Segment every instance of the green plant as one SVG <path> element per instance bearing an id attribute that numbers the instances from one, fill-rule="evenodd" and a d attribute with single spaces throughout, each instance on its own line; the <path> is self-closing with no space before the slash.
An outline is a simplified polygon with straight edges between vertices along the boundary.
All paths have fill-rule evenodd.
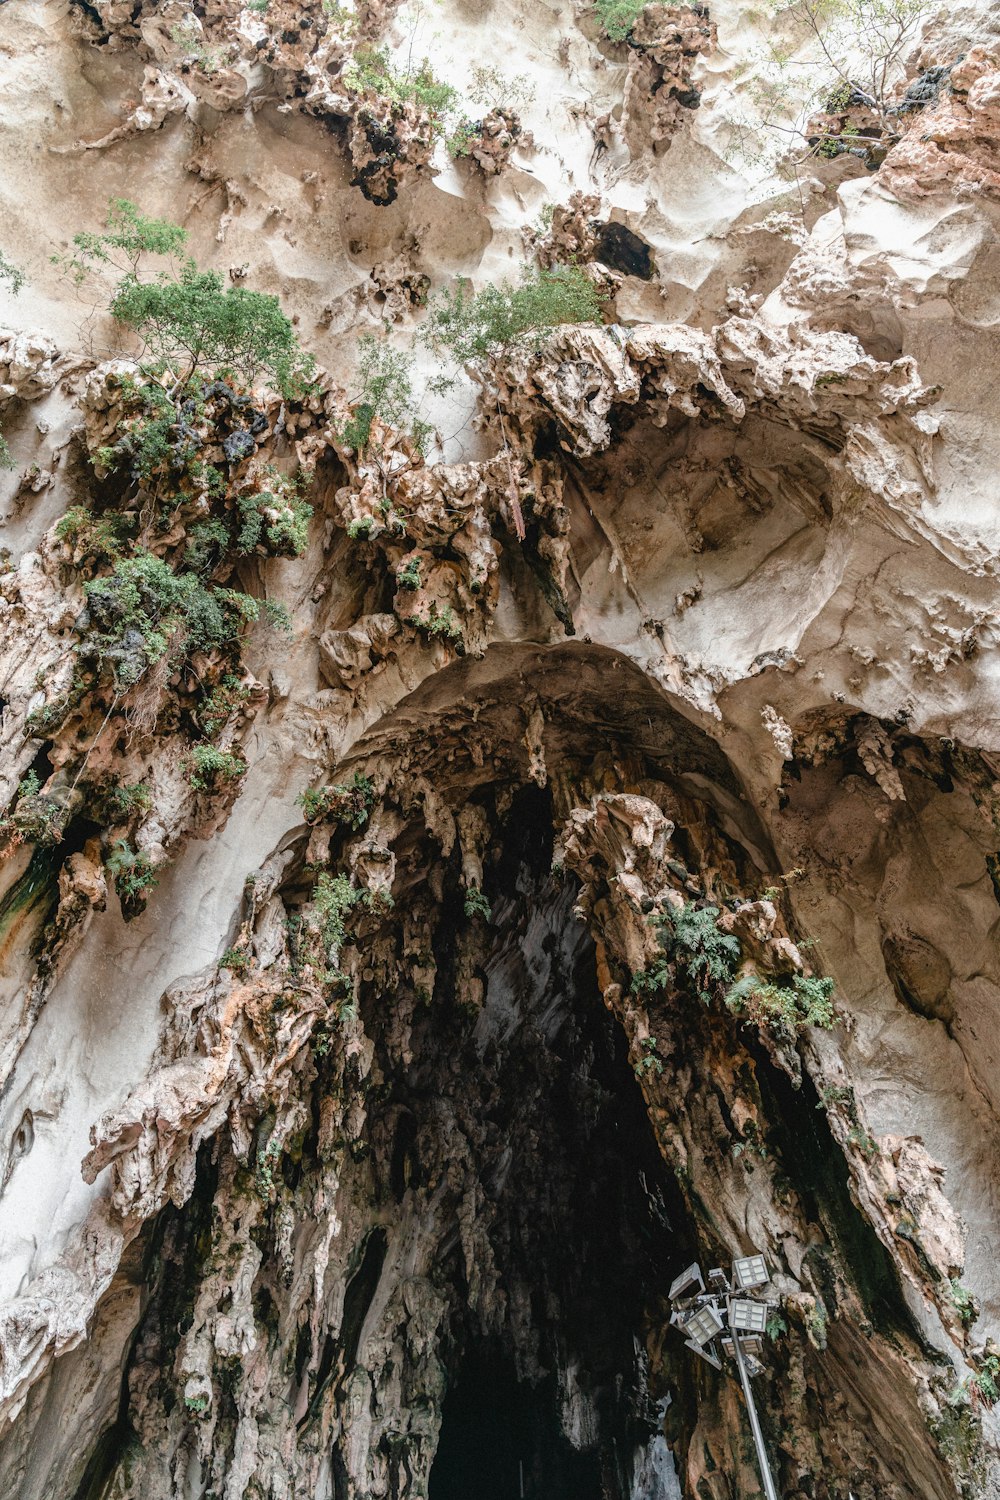
<path id="1" fill-rule="evenodd" d="M 418 590 L 421 586 L 421 558 L 412 554 L 404 559 L 397 571 L 396 578 L 398 587 L 403 590 L 412 592 Z"/>
<path id="2" fill-rule="evenodd" d="M 637 1077 L 650 1073 L 660 1076 L 664 1071 L 664 1063 L 659 1055 L 656 1039 L 652 1037 L 644 1037 L 640 1041 L 641 1055 L 634 1065 L 634 1071 Z"/>
<path id="3" fill-rule="evenodd" d="M 145 900 L 145 892 L 158 883 L 154 868 L 148 856 L 142 851 L 136 851 L 124 840 L 119 840 L 105 862 L 108 872 L 113 876 L 116 889 L 124 907 L 135 907 Z"/>
<path id="4" fill-rule="evenodd" d="M 414 397 L 412 382 L 413 356 L 372 335 L 362 335 L 358 342 L 358 377 L 360 389 L 352 401 L 352 415 L 337 435 L 339 441 L 361 456 L 368 448 L 375 419 L 385 426 L 407 435 L 421 453 L 428 434 L 427 425 L 418 421 L 413 413 Z"/>
<path id="5" fill-rule="evenodd" d="M 12 811 L 0 818 L 0 835 L 14 843 L 27 840 L 41 847 L 49 847 L 60 842 L 69 818 L 69 809 L 51 797 L 41 793 L 39 776 L 30 770 L 18 785 L 16 802 Z"/>
<path id="6" fill-rule="evenodd" d="M 665 988 L 671 976 L 671 965 L 679 962 L 695 982 L 697 991 L 704 1000 L 708 998 L 710 985 L 729 981 L 735 973 L 741 952 L 739 939 L 718 929 L 719 908 L 712 905 L 700 907 L 689 901 L 681 908 L 669 907 L 664 913 L 655 915 L 650 920 L 657 932 L 661 953 L 652 967 L 633 976 L 632 987 L 634 993 L 647 993 Z"/>
<path id="7" fill-rule="evenodd" d="M 608 38 L 615 41 L 626 40 L 634 24 L 645 8 L 648 0 L 595 0 L 595 7 L 599 21 Z"/>
<path id="8" fill-rule="evenodd" d="M 106 806 L 109 819 L 114 823 L 124 823 L 137 813 L 145 813 L 150 809 L 152 802 L 150 791 L 143 783 L 119 783 L 109 789 L 106 798 Z"/>
<path id="9" fill-rule="evenodd" d="M 187 383 L 198 369 L 206 366 L 237 374 L 250 385 L 260 373 L 266 373 L 286 396 L 299 393 L 312 377 L 312 365 L 300 349 L 291 323 L 282 311 L 276 297 L 238 286 L 225 287 L 220 273 L 200 270 L 189 261 L 176 278 L 164 276 L 148 282 L 128 274 L 118 287 L 110 306 L 111 315 L 135 331 L 151 354 L 175 367 L 185 365 L 179 383 Z"/>
<path id="10" fill-rule="evenodd" d="M 495 66 L 477 65 L 472 70 L 472 81 L 467 91 L 472 102 L 488 109 L 502 110 L 509 107 L 523 106 L 532 102 L 535 96 L 535 90 L 527 74 L 506 75 Z"/>
<path id="11" fill-rule="evenodd" d="M 492 920 L 492 906 L 480 888 L 476 886 L 471 886 L 467 889 L 464 899 L 464 912 L 467 918 L 479 918 L 488 923 Z"/>
<path id="12" fill-rule="evenodd" d="M 411 614 L 403 616 L 404 622 L 420 630 L 432 639 L 441 637 L 459 644 L 460 649 L 463 641 L 462 627 L 450 605 L 439 607 L 436 601 L 432 600 L 426 614 Z"/>
<path id="13" fill-rule="evenodd" d="M 298 556 L 305 551 L 308 541 L 308 526 L 313 514 L 313 508 L 295 495 L 292 483 L 275 475 L 272 479 L 274 490 L 253 491 L 238 496 L 236 505 L 241 525 L 236 540 L 236 550 L 248 554 L 260 545 L 262 537 L 266 539 L 268 549 L 273 555 Z"/>
<path id="14" fill-rule="evenodd" d="M 525 269 L 520 282 L 486 286 L 477 294 L 465 279 L 439 292 L 432 301 L 422 337 L 437 351 L 445 351 L 460 364 L 477 363 L 519 347 L 539 349 L 550 330 L 562 324 L 600 323 L 602 300 L 596 288 L 580 268 L 570 265 L 557 265 L 549 269 Z"/>
<path id="15" fill-rule="evenodd" d="M 17 463 L 5 438 L 0 434 L 0 469 L 9 470 L 15 470 L 17 467 Z"/>
<path id="16" fill-rule="evenodd" d="M 238 948 L 230 947 L 224 951 L 219 961 L 219 967 L 227 969 L 236 977 L 241 979 L 247 977 L 251 968 L 251 958 L 246 952 Z"/>
<path id="17" fill-rule="evenodd" d="M 458 97 L 456 90 L 435 77 L 430 61 L 426 57 L 415 69 L 397 70 L 385 50 L 366 47 L 357 49 L 351 62 L 344 71 L 343 78 L 347 87 L 357 92 L 372 91 L 397 106 L 413 103 L 428 116 L 433 134 L 439 135 L 444 132 L 446 116 L 455 108 Z"/>
<path id="18" fill-rule="evenodd" d="M 756 974 L 748 974 L 727 989 L 724 1002 L 733 1014 L 749 1019 L 759 1026 L 794 1034 L 808 1025 L 830 1030 L 836 1022 L 832 1001 L 834 983 L 832 979 L 793 975 L 787 980 L 766 980 Z"/>
<path id="19" fill-rule="evenodd" d="M 355 771 L 349 783 L 320 788 L 306 789 L 297 800 L 302 807 L 306 822 L 312 824 L 331 818 L 355 830 L 362 828 L 368 820 L 375 801 L 375 794 L 373 782 L 360 771 Z"/>
<path id="20" fill-rule="evenodd" d="M 67 544 L 83 558 L 88 558 L 96 562 L 107 561 L 112 562 L 120 558 L 128 542 L 129 520 L 118 514 L 96 517 L 83 505 L 73 506 L 58 520 L 54 528 L 57 539 Z"/>
<path id="21" fill-rule="evenodd" d="M 951 1278 L 949 1284 L 949 1298 L 957 1313 L 962 1326 L 967 1329 L 971 1328 L 978 1318 L 980 1311 L 977 1300 L 970 1290 L 964 1287 L 958 1278 Z"/>
<path id="22" fill-rule="evenodd" d="M 274 1187 L 274 1174 L 282 1155 L 282 1143 L 277 1137 L 272 1136 L 265 1146 L 258 1149 L 255 1177 L 255 1185 L 260 1196 L 266 1200 L 271 1197 Z"/>
<path id="23" fill-rule="evenodd" d="M 788 1333 L 788 1323 L 780 1311 L 774 1310 L 769 1313 L 766 1324 L 766 1335 L 773 1340 Z"/>
<path id="24" fill-rule="evenodd" d="M 268 11 L 270 0 L 246 0 L 246 8 L 252 12 L 258 14 L 264 14 Z"/>
<path id="25" fill-rule="evenodd" d="M 25 273 L 7 258 L 4 252 L 0 250 L 0 282 L 7 282 L 12 295 L 18 295 L 25 284 L 27 279 Z"/>
<path id="26" fill-rule="evenodd" d="M 192 1415 L 197 1416 L 201 1416 L 205 1414 L 210 1406 L 210 1401 L 207 1395 L 201 1394 L 196 1396 L 189 1396 L 185 1397 L 185 1408 Z"/>
<path id="27" fill-rule="evenodd" d="M 352 885 L 348 877 L 343 874 L 333 876 L 324 870 L 318 877 L 313 896 L 313 905 L 319 921 L 320 934 L 325 947 L 331 958 L 340 951 L 346 937 L 346 916 L 362 896 L 362 892 Z"/>
<path id="28" fill-rule="evenodd" d="M 151 666 L 165 657 L 177 664 L 198 650 L 210 650 L 236 643 L 246 625 L 260 617 L 260 602 L 236 590 L 204 585 L 195 573 L 174 573 L 166 562 L 141 549 L 116 563 L 112 572 L 84 583 L 89 623 L 81 652 L 96 659 L 99 668 L 109 667 L 120 690 L 136 685 Z"/>
<path id="29" fill-rule="evenodd" d="M 106 230 L 103 234 L 79 233 L 74 238 L 74 253 L 69 262 L 78 280 L 99 266 L 124 272 L 113 294 L 109 311 L 143 340 L 147 352 L 175 370 L 183 369 L 179 383 L 185 386 L 199 368 L 207 366 L 237 374 L 248 383 L 264 372 L 286 396 L 300 395 L 311 386 L 314 362 L 301 351 L 293 328 L 274 297 L 237 286 L 226 287 L 217 271 L 201 271 L 191 257 L 183 254 L 188 236 L 182 227 L 144 216 L 131 200 L 115 199 L 110 204 Z M 172 265 L 150 276 L 143 265 L 147 256 L 166 257 Z"/>
<path id="30" fill-rule="evenodd" d="M 238 780 L 247 772 L 247 763 L 241 756 L 234 752 L 220 750 L 213 745 L 201 743 L 193 747 L 190 757 L 189 783 L 195 790 L 204 792 L 217 790 L 221 784 Z"/>
<path id="31" fill-rule="evenodd" d="M 793 171 L 809 157 L 832 158 L 849 151 L 875 168 L 901 135 L 907 111 L 927 103 L 926 97 L 900 103 L 896 96 L 906 54 L 921 19 L 932 11 L 931 0 L 771 0 L 771 11 L 781 26 L 783 42 L 773 46 L 754 91 L 758 117 L 776 144 L 776 156 L 794 152 Z M 738 125 L 738 151 L 751 159 L 759 159 L 763 153 L 748 144 L 755 127 Z"/>
<path id="32" fill-rule="evenodd" d="M 203 698 L 198 710 L 199 723 L 209 739 L 214 739 L 235 713 L 245 708 L 252 696 L 250 688 L 233 673 L 225 673 L 220 680 Z"/>

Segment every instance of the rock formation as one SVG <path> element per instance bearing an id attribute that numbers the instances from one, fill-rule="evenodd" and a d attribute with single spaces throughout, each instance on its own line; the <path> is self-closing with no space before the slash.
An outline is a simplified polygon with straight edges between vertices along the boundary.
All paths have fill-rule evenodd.
<path id="1" fill-rule="evenodd" d="M 204 0 L 6 0 L 0 46 L 8 162 L 0 184 L 0 1485 L 10 1500 L 742 1500 L 760 1487 L 740 1385 L 694 1357 L 670 1319 L 674 1275 L 762 1250 L 773 1274 L 757 1401 L 782 1500 L 1000 1497 L 1000 957 L 1000 539 L 994 369 L 1000 353 L 1000 21 L 987 3 L 759 7 L 571 0 Z"/>

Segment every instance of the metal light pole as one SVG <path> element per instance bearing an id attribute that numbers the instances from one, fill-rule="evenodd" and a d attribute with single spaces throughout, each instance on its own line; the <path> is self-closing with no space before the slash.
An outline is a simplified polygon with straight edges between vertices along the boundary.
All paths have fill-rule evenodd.
<path id="1" fill-rule="evenodd" d="M 770 1275 L 764 1255 L 756 1254 L 733 1260 L 731 1280 L 721 1268 L 711 1269 L 708 1279 L 714 1290 L 707 1292 L 700 1266 L 696 1262 L 675 1278 L 668 1293 L 673 1306 L 671 1321 L 687 1335 L 687 1346 L 718 1370 L 723 1369 L 720 1352 L 734 1358 L 744 1394 L 762 1483 L 766 1500 L 779 1500 L 763 1438 L 751 1385 L 751 1377 L 764 1371 L 755 1356 L 760 1351 L 771 1304 L 744 1295 L 769 1283 Z"/>

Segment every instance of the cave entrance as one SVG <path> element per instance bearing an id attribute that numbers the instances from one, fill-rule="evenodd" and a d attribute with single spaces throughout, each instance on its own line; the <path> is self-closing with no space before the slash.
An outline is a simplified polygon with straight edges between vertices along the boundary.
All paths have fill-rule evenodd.
<path id="1" fill-rule="evenodd" d="M 537 1391 L 518 1381 L 513 1365 L 495 1348 L 485 1345 L 469 1353 L 445 1400 L 439 1444 L 430 1475 L 429 1500 L 603 1500 L 597 1455 L 574 1452 L 555 1421 L 555 1390 Z"/>

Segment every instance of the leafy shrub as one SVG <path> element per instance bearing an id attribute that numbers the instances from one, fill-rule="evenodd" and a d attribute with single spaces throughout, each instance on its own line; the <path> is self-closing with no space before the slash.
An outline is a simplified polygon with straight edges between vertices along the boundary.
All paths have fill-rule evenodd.
<path id="1" fill-rule="evenodd" d="M 146 891 L 158 883 L 154 868 L 145 852 L 135 850 L 124 840 L 119 840 L 105 862 L 107 871 L 113 876 L 116 889 L 124 907 L 134 907 L 144 903 Z"/>
<path id="2" fill-rule="evenodd" d="M 219 961 L 219 967 L 227 969 L 237 978 L 245 978 L 250 971 L 251 963 L 249 955 L 241 949 L 229 947 L 224 952 Z"/>
<path id="3" fill-rule="evenodd" d="M 972 1292 L 965 1288 L 958 1278 L 951 1278 L 949 1286 L 949 1298 L 957 1312 L 962 1326 L 967 1329 L 972 1327 L 978 1318 L 980 1310 L 976 1299 Z"/>
<path id="4" fill-rule="evenodd" d="M 225 673 L 218 682 L 203 698 L 198 710 L 199 723 L 209 739 L 214 739 L 234 714 L 244 708 L 251 699 L 251 689 L 233 673 Z"/>
<path id="5" fill-rule="evenodd" d="M 78 504 L 65 513 L 55 525 L 55 537 L 67 544 L 84 559 L 89 559 L 95 562 L 114 561 L 120 558 L 128 540 L 129 520 L 118 514 L 96 517 L 84 506 Z"/>
<path id="6" fill-rule="evenodd" d="M 359 356 L 358 367 L 360 390 L 352 403 L 352 416 L 338 434 L 338 440 L 361 456 L 367 449 L 376 417 L 384 425 L 407 435 L 421 453 L 431 429 L 416 418 L 413 409 L 415 401 L 412 383 L 413 356 L 396 348 L 384 339 L 364 334 L 358 341 Z"/>
<path id="7" fill-rule="evenodd" d="M 34 771 L 29 771 L 19 783 L 16 802 L 12 811 L 0 818 L 0 835 L 17 843 L 27 840 L 41 847 L 49 847 L 60 842 L 69 818 L 69 808 L 40 792 L 40 779 Z"/>
<path id="8" fill-rule="evenodd" d="M 601 25 L 608 38 L 614 41 L 626 40 L 634 24 L 645 8 L 647 0 L 595 0 L 595 8 Z"/>
<path id="9" fill-rule="evenodd" d="M 658 1052 L 657 1042 L 654 1037 L 646 1037 L 641 1040 L 641 1055 L 634 1065 L 634 1071 L 637 1077 L 652 1073 L 659 1077 L 664 1071 L 664 1064 Z"/>
<path id="10" fill-rule="evenodd" d="M 464 900 L 464 912 L 467 918 L 482 918 L 486 923 L 490 922 L 492 915 L 492 909 L 490 903 L 480 888 L 475 886 L 470 886 L 466 892 Z"/>
<path id="11" fill-rule="evenodd" d="M 189 779 L 191 786 L 198 791 L 214 791 L 222 784 L 237 780 L 247 772 L 247 762 L 237 753 L 220 750 L 214 746 L 202 743 L 194 746 L 191 753 Z"/>
<path id="12" fill-rule="evenodd" d="M 456 89 L 436 78 L 427 57 L 415 70 L 398 71 L 384 49 L 359 48 L 343 75 L 345 84 L 354 91 L 361 92 L 369 89 L 397 105 L 412 103 L 428 115 L 434 134 L 443 133 L 446 116 L 455 108 L 458 97 Z"/>
<path id="13" fill-rule="evenodd" d="M 260 545 L 262 538 L 266 540 L 268 550 L 274 555 L 299 556 L 305 551 L 308 541 L 308 526 L 313 514 L 313 508 L 295 495 L 293 483 L 274 475 L 274 490 L 257 491 L 239 496 L 236 504 L 241 525 L 236 540 L 236 550 L 248 554 Z"/>
<path id="14" fill-rule="evenodd" d="M 709 985 L 728 982 L 734 975 L 741 956 L 740 942 L 737 938 L 718 929 L 717 922 L 720 912 L 717 906 L 698 907 L 690 902 L 678 909 L 671 908 L 651 919 L 659 938 L 661 955 L 651 968 L 636 974 L 632 982 L 633 992 L 644 993 L 665 988 L 671 977 L 671 964 L 679 962 L 696 983 L 696 989 L 703 999 L 708 999 Z"/>
<path id="15" fill-rule="evenodd" d="M 313 361 L 301 351 L 293 328 L 275 297 L 238 286 L 226 286 L 217 271 L 200 271 L 194 259 L 184 254 L 188 234 L 179 226 L 143 215 L 129 199 L 113 199 L 110 204 L 106 230 L 100 234 L 81 232 L 74 237 L 74 252 L 69 263 L 79 281 L 98 266 L 124 271 L 110 302 L 111 315 L 136 332 L 151 355 L 176 371 L 183 368 L 182 384 L 190 380 L 196 371 L 207 366 L 240 375 L 248 384 L 265 372 L 287 397 L 302 394 L 312 379 Z M 172 267 L 148 276 L 143 261 L 149 255 L 168 258 Z"/>
<path id="16" fill-rule="evenodd" d="M 794 1034 L 808 1025 L 830 1030 L 836 1022 L 832 1001 L 834 981 L 828 978 L 806 977 L 795 973 L 787 983 L 763 979 L 758 975 L 747 975 L 730 987 L 725 996 L 725 1004 L 736 1015 L 748 1018 L 760 1026 Z"/>
<path id="17" fill-rule="evenodd" d="M 144 813 L 150 809 L 152 801 L 151 794 L 147 786 L 141 783 L 120 783 L 110 788 L 106 795 L 105 806 L 108 818 L 113 823 L 124 823 L 137 813 Z"/>
<path id="18" fill-rule="evenodd" d="M 352 885 L 348 877 L 342 874 L 334 876 L 324 870 L 318 877 L 313 897 L 313 905 L 319 921 L 321 938 L 330 957 L 338 954 L 346 938 L 346 915 L 361 898 L 362 892 Z"/>
<path id="19" fill-rule="evenodd" d="M 311 825 L 331 818 L 355 830 L 362 828 L 368 820 L 375 800 L 374 786 L 371 780 L 359 771 L 355 771 L 350 783 L 306 790 L 297 799 L 302 807 L 306 822 Z"/>
<path id="20" fill-rule="evenodd" d="M 90 624 L 81 652 L 96 657 L 100 668 L 110 667 L 119 689 L 134 686 L 152 665 L 168 655 L 171 662 L 180 662 L 197 650 L 208 650 L 236 643 L 246 625 L 258 620 L 262 606 L 250 596 L 221 586 L 206 587 L 194 573 L 174 573 L 167 563 L 143 550 L 118 562 L 112 572 L 84 584 Z"/>
<path id="21" fill-rule="evenodd" d="M 396 574 L 397 583 L 399 588 L 409 592 L 417 591 L 421 585 L 421 558 L 411 555 L 404 559 Z"/>
<path id="22" fill-rule="evenodd" d="M 566 324 L 599 324 L 602 304 L 598 292 L 586 275 L 577 266 L 557 265 L 550 269 L 524 270 L 520 284 L 488 285 L 476 294 L 465 279 L 437 294 L 432 302 L 423 337 L 435 350 L 448 352 L 459 364 L 480 363 L 492 356 L 520 347 L 539 348 L 552 328 Z"/>
<path id="23" fill-rule="evenodd" d="M 176 279 L 163 275 L 152 282 L 128 274 L 120 284 L 109 307 L 113 316 L 137 333 L 151 354 L 175 367 L 185 364 L 182 380 L 186 382 L 201 367 L 236 373 L 250 385 L 259 374 L 266 373 L 286 396 L 300 393 L 311 376 L 311 364 L 300 351 L 294 330 L 275 297 L 238 286 L 225 286 L 218 271 L 201 271 L 189 261 Z"/>

